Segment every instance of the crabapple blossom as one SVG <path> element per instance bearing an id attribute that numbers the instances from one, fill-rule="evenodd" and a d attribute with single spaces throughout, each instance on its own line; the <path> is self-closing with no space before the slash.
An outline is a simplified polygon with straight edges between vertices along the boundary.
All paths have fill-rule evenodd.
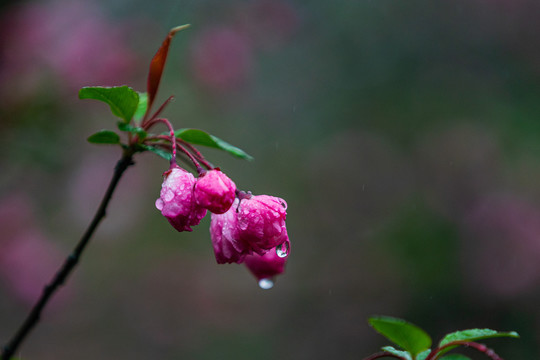
<path id="1" fill-rule="evenodd" d="M 217 263 L 241 263 L 247 255 L 255 253 L 261 256 L 268 252 L 275 252 L 276 246 L 284 245 L 287 251 L 279 254 L 284 256 L 288 255 L 289 241 L 285 225 L 286 205 L 285 201 L 279 198 L 265 195 L 256 196 L 244 195 L 241 200 L 237 198 L 227 212 L 223 214 L 212 214 L 210 232 Z"/>
<path id="2" fill-rule="evenodd" d="M 290 242 L 288 240 L 280 246 L 267 252 L 263 255 L 255 254 L 246 255 L 244 259 L 244 263 L 250 271 L 259 281 L 264 280 L 270 280 L 277 275 L 283 273 L 288 256 L 290 247 Z M 271 287 L 273 284 L 271 283 L 267 286 Z M 260 287 L 264 287 L 262 283 Z"/>
<path id="3" fill-rule="evenodd" d="M 229 210 L 235 199 L 236 184 L 222 172 L 218 168 L 207 171 L 198 178 L 194 188 L 194 194 L 196 203 L 200 206 L 207 209 L 213 213 L 218 214 L 222 214 Z"/>
<path id="4" fill-rule="evenodd" d="M 179 231 L 192 231 L 191 227 L 199 224 L 202 219 L 206 214 L 207 210 L 197 205 L 193 195 L 193 190 L 196 180 L 192 174 L 178 167 L 175 167 L 164 173 L 164 179 L 159 198 L 155 201 L 156 208 L 161 211 L 175 229 Z"/>
<path id="5" fill-rule="evenodd" d="M 223 214 L 212 214 L 211 220 L 210 231 L 211 238 L 215 256 L 218 264 L 231 263 L 241 263 L 243 260 L 245 255 L 249 250 L 247 246 L 239 241 L 238 234 L 236 210 L 239 201 L 237 198 L 228 211 Z"/>
<path id="6" fill-rule="evenodd" d="M 285 224 L 287 204 L 283 199 L 276 197 L 265 195 L 259 195 L 255 196 L 249 196 L 241 200 L 237 210 L 238 232 L 239 239 L 243 242 L 249 245 L 250 249 L 259 254 L 262 255 L 268 250 L 272 249 L 286 241 L 288 237 Z"/>

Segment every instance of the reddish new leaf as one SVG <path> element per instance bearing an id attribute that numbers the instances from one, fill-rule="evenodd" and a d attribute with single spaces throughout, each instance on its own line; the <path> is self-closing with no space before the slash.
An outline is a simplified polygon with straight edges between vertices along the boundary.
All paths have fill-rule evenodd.
<path id="1" fill-rule="evenodd" d="M 153 58 L 150 64 L 147 86 L 148 100 L 148 105 L 146 115 L 148 115 L 157 92 L 163 72 L 166 61 L 171 40 L 176 33 L 190 26 L 191 25 L 188 24 L 172 28 Z"/>

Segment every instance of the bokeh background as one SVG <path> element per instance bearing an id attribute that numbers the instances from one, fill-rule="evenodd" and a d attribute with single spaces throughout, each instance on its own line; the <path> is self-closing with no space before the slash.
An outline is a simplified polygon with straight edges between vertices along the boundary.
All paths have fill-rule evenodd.
<path id="1" fill-rule="evenodd" d="M 451 331 L 474 327 L 519 331 L 522 339 L 488 341 L 506 359 L 540 359 L 540 57 L 540 4 L 537 0 L 378 1 L 313 1 L 263 0 L 241 1 L 44 0 L 2 2 L 0 28 L 0 340 L 5 342 L 17 328 L 47 281 L 82 234 L 99 202 L 120 153 L 115 147 L 88 145 L 85 137 L 102 128 L 114 129 L 116 121 L 103 103 L 77 100 L 77 89 L 86 85 L 128 85 L 144 91 L 148 64 L 170 27 L 186 23 L 194 25 L 174 38 L 159 98 L 177 97 L 164 113 L 176 127 L 202 128 L 240 147 L 255 157 L 255 162 L 244 162 L 217 151 L 204 149 L 206 156 L 230 175 L 241 189 L 283 197 L 288 203 L 288 229 L 293 244 L 287 271 L 271 290 L 262 290 L 243 265 L 216 265 L 205 220 L 191 233 L 177 233 L 154 207 L 167 162 L 151 154 L 142 154 L 124 176 L 107 216 L 73 276 L 45 312 L 43 320 L 17 354 L 23 359 L 361 359 L 388 342 L 367 326 L 366 319 L 374 313 L 402 317 L 426 329 L 436 339 Z"/>

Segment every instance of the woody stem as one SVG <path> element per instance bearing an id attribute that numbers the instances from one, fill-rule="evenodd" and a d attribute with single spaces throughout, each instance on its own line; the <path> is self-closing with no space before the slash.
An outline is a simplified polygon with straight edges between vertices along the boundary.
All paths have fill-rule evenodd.
<path id="1" fill-rule="evenodd" d="M 63 264 L 50 282 L 44 288 L 40 297 L 24 321 L 9 342 L 2 348 L 1 359 L 6 360 L 10 359 L 24 340 L 40 319 L 42 311 L 56 291 L 62 286 L 79 261 L 81 256 L 97 227 L 106 214 L 106 210 L 118 183 L 122 175 L 129 166 L 134 164 L 132 160 L 133 151 L 128 148 L 124 153 L 121 159 L 117 162 L 113 175 L 106 192 L 98 209 L 92 221 L 71 254 L 65 260 Z"/>

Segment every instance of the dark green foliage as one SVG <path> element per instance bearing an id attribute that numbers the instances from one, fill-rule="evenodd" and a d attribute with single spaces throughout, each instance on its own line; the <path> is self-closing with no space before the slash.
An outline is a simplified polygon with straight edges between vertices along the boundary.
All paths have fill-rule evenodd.
<path id="1" fill-rule="evenodd" d="M 87 141 L 91 143 L 100 144 L 119 144 L 120 142 L 120 138 L 118 134 L 112 131 L 108 130 L 100 130 L 87 138 Z"/>
<path id="2" fill-rule="evenodd" d="M 83 87 L 79 92 L 79 99 L 93 99 L 105 102 L 109 105 L 113 114 L 123 119 L 127 123 L 129 123 L 139 107 L 139 94 L 128 86 L 112 87 Z"/>
<path id="3" fill-rule="evenodd" d="M 219 149 L 223 150 L 239 158 L 249 160 L 253 160 L 253 157 L 248 154 L 242 150 L 216 137 L 201 130 L 197 129 L 180 129 L 175 132 L 175 136 L 189 143 L 197 145 L 201 145 Z"/>
<path id="4" fill-rule="evenodd" d="M 515 332 L 500 332 L 489 329 L 471 329 L 458 331 L 445 335 L 439 343 L 438 347 L 433 350 L 430 349 L 431 343 L 431 339 L 425 331 L 418 327 L 401 319 L 383 316 L 377 316 L 368 319 L 369 324 L 378 332 L 394 343 L 401 347 L 403 350 L 396 349 L 391 346 L 386 346 L 381 349 L 390 355 L 393 355 L 403 360 L 431 360 L 435 359 L 456 360 L 471 360 L 467 357 L 460 354 L 452 354 L 439 358 L 444 354 L 460 346 L 469 346 L 481 352 L 488 354 L 488 349 L 484 346 L 474 342 L 483 339 L 499 337 L 508 337 L 517 338 L 520 336 Z"/>
<path id="5" fill-rule="evenodd" d="M 410 353 L 415 358 L 417 354 L 429 348 L 432 342 L 428 334 L 417 326 L 400 319 L 382 316 L 380 317 L 373 317 L 368 320 L 369 324 L 379 333 L 402 348 Z"/>
<path id="6" fill-rule="evenodd" d="M 441 347 L 455 341 L 475 341 L 483 339 L 499 337 L 508 337 L 519 338 L 519 335 L 515 332 L 499 332 L 494 330 L 488 329 L 469 329 L 467 330 L 457 331 L 446 335 L 440 342 L 439 345 Z"/>

